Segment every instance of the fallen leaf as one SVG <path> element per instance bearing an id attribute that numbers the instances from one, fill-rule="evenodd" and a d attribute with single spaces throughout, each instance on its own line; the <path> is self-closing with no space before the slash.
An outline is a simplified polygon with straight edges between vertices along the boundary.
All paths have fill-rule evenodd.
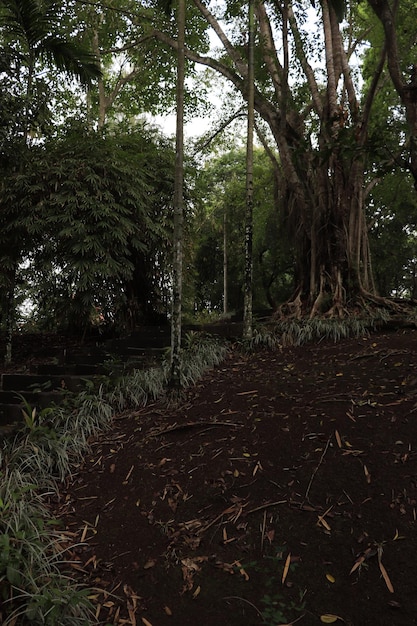
<path id="1" fill-rule="evenodd" d="M 144 625 L 147 626 L 152 626 L 152 623 L 144 617 L 141 618 L 141 619 Z"/>
<path id="2" fill-rule="evenodd" d="M 344 621 L 340 616 L 332 614 L 324 614 L 320 616 L 320 621 L 323 623 L 329 624 L 334 623 L 339 620 Z"/>
<path id="3" fill-rule="evenodd" d="M 172 616 L 172 612 L 170 608 L 168 606 L 164 606 L 164 611 L 168 616 Z"/>
<path id="4" fill-rule="evenodd" d="M 390 593 L 394 593 L 394 589 L 389 577 L 389 576 L 381 560 L 381 554 L 379 550 L 378 552 L 378 561 L 380 570 L 385 582 L 387 587 L 390 592 Z"/>
<path id="5" fill-rule="evenodd" d="M 326 578 L 329 582 L 334 583 L 335 583 L 335 578 L 330 574 L 326 574 Z"/>
<path id="6" fill-rule="evenodd" d="M 282 576 L 282 584 L 284 584 L 287 577 L 291 561 L 291 553 L 289 553 L 286 559 Z"/>
<path id="7" fill-rule="evenodd" d="M 201 589 L 201 588 L 202 587 L 198 586 L 197 587 L 193 593 L 192 596 L 194 600 L 200 593 Z"/>
<path id="8" fill-rule="evenodd" d="M 88 529 L 88 525 L 86 524 L 83 530 L 83 532 L 80 539 L 80 543 L 83 543 L 85 540 L 87 533 Z"/>
<path id="9" fill-rule="evenodd" d="M 143 568 L 145 569 L 149 569 L 155 566 L 156 562 L 156 560 L 154 559 L 150 559 L 144 564 Z"/>
<path id="10" fill-rule="evenodd" d="M 339 448 L 342 448 L 342 443 L 340 435 L 338 431 L 339 430 L 335 430 L 335 435 L 337 443 Z"/>

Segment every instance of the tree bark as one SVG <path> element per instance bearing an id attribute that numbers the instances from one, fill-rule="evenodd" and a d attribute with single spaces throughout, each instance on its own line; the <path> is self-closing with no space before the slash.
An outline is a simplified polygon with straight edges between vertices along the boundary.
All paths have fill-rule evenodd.
<path id="1" fill-rule="evenodd" d="M 182 309 L 182 260 L 183 238 L 183 181 L 184 175 L 183 171 L 184 149 L 184 93 L 185 71 L 185 54 L 184 50 L 185 40 L 185 0 L 179 0 L 177 11 L 178 45 L 177 54 L 176 122 L 176 151 L 174 193 L 174 222 L 173 245 L 172 308 L 171 333 L 171 362 L 170 385 L 173 389 L 179 390 L 181 386 L 181 339 L 182 323 L 181 319 Z"/>
<path id="2" fill-rule="evenodd" d="M 253 261 L 252 243 L 253 239 L 253 146 L 254 124 L 254 33 L 255 29 L 254 0 L 249 0 L 248 9 L 248 89 L 247 132 L 246 161 L 246 206 L 245 229 L 245 264 L 243 338 L 249 342 L 252 338 L 253 313 L 252 309 L 253 297 L 252 291 Z"/>

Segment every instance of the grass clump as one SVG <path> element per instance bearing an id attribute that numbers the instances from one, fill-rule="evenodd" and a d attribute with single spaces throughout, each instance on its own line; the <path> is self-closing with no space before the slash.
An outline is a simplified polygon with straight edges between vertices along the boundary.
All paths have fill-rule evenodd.
<path id="1" fill-rule="evenodd" d="M 264 348 L 275 349 L 278 345 L 285 346 L 300 346 L 306 343 L 328 339 L 336 342 L 348 338 L 366 336 L 376 329 L 381 322 L 387 322 L 390 316 L 386 310 L 381 310 L 367 317 L 351 316 L 344 318 L 314 318 L 290 319 L 279 321 L 274 324 L 254 329 L 253 336 L 248 349 Z"/>

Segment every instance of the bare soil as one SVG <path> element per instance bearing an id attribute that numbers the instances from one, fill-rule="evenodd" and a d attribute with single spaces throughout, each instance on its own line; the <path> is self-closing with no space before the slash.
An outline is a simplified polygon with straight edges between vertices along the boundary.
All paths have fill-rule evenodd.
<path id="1" fill-rule="evenodd" d="M 225 362 L 210 372 L 174 406 L 157 403 L 115 419 L 112 429 L 91 443 L 91 451 L 61 493 L 56 512 L 74 538 L 72 573 L 93 589 L 99 623 L 163 626 L 235 626 L 337 623 L 353 626 L 410 626 L 417 623 L 417 332 L 406 330 L 335 343 L 330 342 L 245 354 L 233 349 Z"/>

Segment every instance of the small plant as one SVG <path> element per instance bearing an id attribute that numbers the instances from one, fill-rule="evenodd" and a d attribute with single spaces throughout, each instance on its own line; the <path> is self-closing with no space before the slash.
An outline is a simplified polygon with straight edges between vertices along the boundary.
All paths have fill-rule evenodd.
<path id="1" fill-rule="evenodd" d="M 305 608 L 304 594 L 300 594 L 300 598 L 297 600 L 287 597 L 285 593 L 286 589 L 282 584 L 282 579 L 284 567 L 283 556 L 285 548 L 277 548 L 276 554 L 272 556 L 265 556 L 262 561 L 254 561 L 244 564 L 244 568 L 247 572 L 251 569 L 264 581 L 266 593 L 260 600 L 262 607 L 259 607 L 259 613 L 262 618 L 264 626 L 277 626 L 283 624 L 292 623 L 288 616 L 303 612 Z M 292 573 L 298 564 L 292 563 L 289 569 Z"/>
<path id="2" fill-rule="evenodd" d="M 249 343 L 247 347 L 250 351 L 259 348 L 276 349 L 280 344 L 280 339 L 279 335 L 274 332 L 263 327 L 254 328 L 252 338 Z"/>

